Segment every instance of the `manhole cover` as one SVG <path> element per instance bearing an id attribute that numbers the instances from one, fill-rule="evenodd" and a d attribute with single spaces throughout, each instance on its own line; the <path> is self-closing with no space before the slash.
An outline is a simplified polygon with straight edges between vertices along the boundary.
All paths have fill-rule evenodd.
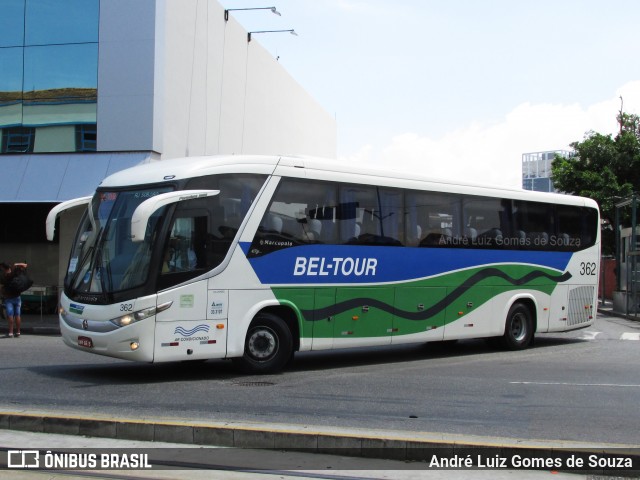
<path id="1" fill-rule="evenodd" d="M 236 382 L 232 385 L 246 387 L 259 387 L 272 386 L 275 384 L 271 382 L 267 382 L 261 381 L 263 382 Z"/>

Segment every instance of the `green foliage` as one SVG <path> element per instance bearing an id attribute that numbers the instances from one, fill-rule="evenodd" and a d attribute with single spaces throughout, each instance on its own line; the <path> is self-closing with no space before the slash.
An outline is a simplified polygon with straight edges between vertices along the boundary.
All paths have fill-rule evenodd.
<path id="1" fill-rule="evenodd" d="M 617 117 L 617 120 L 620 126 L 621 133 L 624 132 L 629 132 L 634 133 L 637 138 L 640 138 L 640 116 L 633 114 L 629 114 L 622 112 L 620 112 Z"/>
<path id="2" fill-rule="evenodd" d="M 636 115 L 621 113 L 617 116 L 621 131 L 614 138 L 610 135 L 605 135 L 591 131 L 587 133 L 582 141 L 571 144 L 576 154 L 572 159 L 557 155 L 552 164 L 552 177 L 555 187 L 563 192 L 592 198 L 597 201 L 600 207 L 602 218 L 613 224 L 615 217 L 615 203 L 621 199 L 640 189 L 640 118 Z M 612 253 L 615 248 L 612 240 L 608 234 L 603 240 L 603 253 Z"/>

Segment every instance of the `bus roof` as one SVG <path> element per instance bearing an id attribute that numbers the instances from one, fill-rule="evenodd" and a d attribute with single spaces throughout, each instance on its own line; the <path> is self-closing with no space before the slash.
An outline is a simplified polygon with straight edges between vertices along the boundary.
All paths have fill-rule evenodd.
<path id="1" fill-rule="evenodd" d="M 415 173 L 369 166 L 348 164 L 325 158 L 297 156 L 235 155 L 216 155 L 212 156 L 191 157 L 152 161 L 117 172 L 104 179 L 99 188 L 109 188 L 158 183 L 207 175 L 230 173 L 252 173 L 271 174 L 332 181 L 379 185 L 389 187 L 429 190 L 472 195 L 496 197 L 584 206 L 598 208 L 597 203 L 591 199 L 563 194 L 536 192 L 510 187 L 486 185 L 432 178 Z"/>

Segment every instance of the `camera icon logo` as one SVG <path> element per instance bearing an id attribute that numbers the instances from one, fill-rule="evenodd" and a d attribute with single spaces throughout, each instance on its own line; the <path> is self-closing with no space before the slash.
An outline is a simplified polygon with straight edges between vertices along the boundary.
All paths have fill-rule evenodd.
<path id="1" fill-rule="evenodd" d="M 37 450 L 8 450 L 8 468 L 20 468 L 24 469 L 35 468 L 39 468 L 40 462 L 39 458 L 41 453 Z"/>

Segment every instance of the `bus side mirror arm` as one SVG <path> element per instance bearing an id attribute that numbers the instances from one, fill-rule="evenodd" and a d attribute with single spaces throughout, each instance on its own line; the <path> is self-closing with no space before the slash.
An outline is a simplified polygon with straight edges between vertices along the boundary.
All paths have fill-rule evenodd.
<path id="1" fill-rule="evenodd" d="M 153 215 L 153 213 L 162 207 L 172 203 L 214 196 L 219 194 L 220 190 L 183 190 L 159 194 L 142 202 L 134 211 L 131 220 L 131 238 L 132 242 L 142 242 L 144 239 L 149 218 Z"/>
<path id="2" fill-rule="evenodd" d="M 52 208 L 48 214 L 46 220 L 46 235 L 48 240 L 51 241 L 54 239 L 55 231 L 55 223 L 58 215 L 64 211 L 75 207 L 89 204 L 93 196 L 87 196 L 69 200 L 61 203 Z"/>

